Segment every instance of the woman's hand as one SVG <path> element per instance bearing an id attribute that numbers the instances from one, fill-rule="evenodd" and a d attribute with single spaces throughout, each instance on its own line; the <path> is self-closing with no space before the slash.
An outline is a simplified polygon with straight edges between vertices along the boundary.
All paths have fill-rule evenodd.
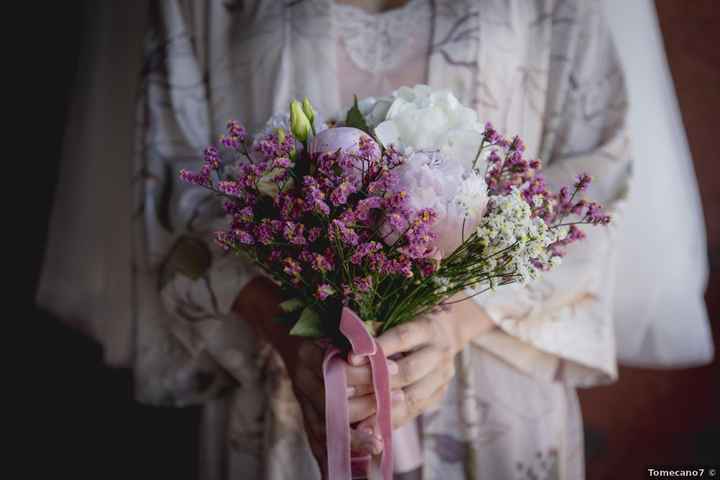
<path id="1" fill-rule="evenodd" d="M 455 356 L 472 338 L 493 328 L 493 324 L 491 320 L 478 305 L 471 301 L 455 303 L 449 308 L 440 312 L 426 315 L 388 330 L 377 339 L 387 357 L 397 357 L 396 362 L 390 361 L 391 379 L 391 387 L 393 391 L 393 407 L 392 416 L 394 428 L 398 428 L 416 417 L 440 404 L 455 373 Z M 350 355 L 350 363 L 356 366 L 363 366 L 367 371 L 365 384 L 357 387 L 357 394 L 366 394 L 372 390 L 371 376 L 365 359 Z M 372 425 L 375 417 L 371 417 L 360 425 Z"/>
<path id="2" fill-rule="evenodd" d="M 325 413 L 324 389 L 322 367 L 324 349 L 316 342 L 302 339 L 299 343 L 296 357 L 288 352 L 280 352 L 286 359 L 286 363 L 296 396 L 302 409 L 304 422 L 310 445 L 319 464 L 323 467 L 326 456 Z M 355 453 L 364 454 L 379 454 L 382 450 L 382 440 L 369 428 L 355 430 L 351 430 L 351 448 Z M 372 393 L 353 397 L 349 399 L 349 418 L 351 423 L 355 423 L 370 417 L 375 411 L 375 401 Z M 346 372 L 350 391 L 354 388 L 358 380 L 365 380 L 364 372 L 360 377 L 356 374 L 366 369 L 347 365 Z"/>
<path id="3" fill-rule="evenodd" d="M 287 331 L 273 321 L 274 317 L 280 313 L 279 304 L 282 299 L 276 286 L 266 278 L 257 277 L 246 285 L 238 295 L 233 308 L 244 320 L 252 324 L 259 335 L 272 345 L 281 356 L 284 362 L 303 413 L 303 419 L 311 448 L 322 469 L 326 461 L 324 409 L 324 389 L 322 372 L 323 348 L 316 342 L 299 337 L 290 336 Z M 358 453 L 379 453 L 383 447 L 379 436 L 374 435 L 371 428 L 352 430 L 351 439 L 351 448 Z M 363 395 L 356 394 L 349 401 L 349 414 L 351 423 L 359 422 L 368 418 L 375 413 L 375 399 L 369 390 Z M 356 367 L 349 364 L 345 366 L 350 391 L 359 392 L 358 387 L 367 382 L 369 377 L 369 369 L 365 367 Z"/>

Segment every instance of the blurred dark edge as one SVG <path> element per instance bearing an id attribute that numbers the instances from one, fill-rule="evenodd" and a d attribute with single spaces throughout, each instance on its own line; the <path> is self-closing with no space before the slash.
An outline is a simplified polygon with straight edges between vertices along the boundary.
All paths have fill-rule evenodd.
<path id="1" fill-rule="evenodd" d="M 15 478 L 45 478 L 41 470 L 73 478 L 113 479 L 171 478 L 178 480 L 195 478 L 198 409 L 173 409 L 142 406 L 133 401 L 131 372 L 103 367 L 100 346 L 64 327 L 53 317 L 33 307 L 26 321 L 31 329 L 31 342 L 18 361 L 30 364 L 20 372 L 33 386 L 22 394 L 26 425 L 23 437 L 28 437 L 30 459 L 24 472 Z M 611 386 L 580 392 L 586 427 L 588 479 L 646 478 L 647 466 L 661 464 L 720 464 L 720 369 L 717 360 L 713 365 L 697 369 L 667 372 L 622 368 L 620 382 Z M 713 268 L 706 298 L 712 319 L 716 345 L 720 336 L 720 264 L 720 163 L 717 152 L 718 121 L 716 112 L 720 111 L 720 3 L 716 0 L 656 0 L 666 47 L 699 180 L 705 212 Z M 32 19 L 32 39 L 23 32 L 21 56 L 30 60 L 27 76 L 37 105 L 42 105 L 43 141 L 42 169 L 34 173 L 34 194 L 27 215 L 32 219 L 29 232 L 31 278 L 28 293 L 33 297 L 44 250 L 47 225 L 60 155 L 68 103 L 87 20 L 88 1 L 49 2 L 11 18 Z"/>
<path id="2" fill-rule="evenodd" d="M 22 395 L 24 453 L 28 455 L 22 470 L 5 478 L 139 479 L 148 478 L 182 480 L 196 478 L 196 443 L 199 408 L 160 408 L 141 405 L 133 400 L 132 374 L 129 370 L 108 368 L 103 365 L 101 347 L 83 335 L 65 327 L 53 316 L 35 307 L 33 299 L 29 317 L 22 320 L 30 326 L 29 339 L 21 354 L 21 374 L 31 385 Z M 17 36 L 21 57 L 28 65 L 23 76 L 27 80 L 31 104 L 40 108 L 33 113 L 32 135 L 42 135 L 42 165 L 33 171 L 34 193 L 25 213 L 32 219 L 29 234 L 22 239 L 30 239 L 30 296 L 34 297 L 44 252 L 48 223 L 62 147 L 64 129 L 76 74 L 85 34 L 94 11 L 93 0 L 46 3 L 32 6 L 33 10 L 6 17 L 6 21 L 32 22 L 32 35 Z M 34 137 L 23 145 L 35 152 Z"/>

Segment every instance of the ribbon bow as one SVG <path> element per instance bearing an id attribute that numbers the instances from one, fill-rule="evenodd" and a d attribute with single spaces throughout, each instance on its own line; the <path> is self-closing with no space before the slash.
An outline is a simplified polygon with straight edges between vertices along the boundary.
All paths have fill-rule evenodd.
<path id="1" fill-rule="evenodd" d="M 371 455 L 350 457 L 350 431 L 347 393 L 347 383 L 342 352 L 333 346 L 326 351 L 323 363 L 323 372 L 325 387 L 325 409 L 327 452 L 327 478 L 334 480 L 341 479 L 364 478 L 368 473 L 372 460 Z M 377 411 L 377 423 L 384 446 L 380 462 L 380 471 L 384 480 L 392 480 L 393 472 L 391 407 L 388 364 L 380 345 L 376 343 L 357 314 L 346 306 L 342 311 L 340 323 L 340 331 L 350 343 L 353 354 L 369 357 L 375 394 Z"/>

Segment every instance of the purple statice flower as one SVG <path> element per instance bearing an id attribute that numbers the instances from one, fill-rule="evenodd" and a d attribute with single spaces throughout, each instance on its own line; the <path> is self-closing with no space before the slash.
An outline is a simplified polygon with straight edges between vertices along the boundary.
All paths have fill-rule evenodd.
<path id="1" fill-rule="evenodd" d="M 593 178 L 586 174 L 583 174 L 579 175 L 576 182 L 574 186 L 577 191 L 585 191 L 591 183 L 592 179 Z"/>
<path id="2" fill-rule="evenodd" d="M 377 177 L 377 178 L 368 184 L 368 192 L 372 194 L 381 194 L 385 192 L 394 190 L 397 186 L 399 182 L 399 179 L 395 172 L 388 170 L 383 170 Z"/>
<path id="3" fill-rule="evenodd" d="M 243 245 L 254 245 L 255 241 L 254 237 L 246 231 L 241 229 L 234 229 L 232 234 L 237 240 L 237 242 Z"/>
<path id="4" fill-rule="evenodd" d="M 371 209 L 378 209 L 382 207 L 383 203 L 383 198 L 378 196 L 372 196 L 367 198 L 366 198 L 359 201 L 355 209 L 356 218 L 361 221 L 368 221 Z"/>
<path id="5" fill-rule="evenodd" d="M 238 203 L 236 200 L 227 200 L 223 202 L 223 209 L 227 215 L 237 215 L 241 209 L 242 208 Z"/>
<path id="6" fill-rule="evenodd" d="M 405 231 L 408 225 L 407 217 L 398 212 L 392 212 L 387 215 L 387 222 L 392 228 L 396 232 L 401 233 Z"/>
<path id="7" fill-rule="evenodd" d="M 208 146 L 204 151 L 204 159 L 205 165 L 207 165 L 210 169 L 215 170 L 219 169 L 221 164 L 220 161 L 220 156 L 218 150 L 213 146 Z"/>
<path id="8" fill-rule="evenodd" d="M 270 225 L 274 234 L 282 234 L 285 224 L 285 222 L 281 220 L 273 219 L 271 220 L 270 221 Z"/>
<path id="9" fill-rule="evenodd" d="M 394 145 L 390 145 L 384 152 L 382 157 L 382 161 L 383 165 L 389 169 L 392 169 L 401 165 L 406 162 L 407 158 L 404 155 L 397 151 L 396 147 Z"/>
<path id="10" fill-rule="evenodd" d="M 367 262 L 369 266 L 372 271 L 379 272 L 383 273 L 387 271 L 388 260 L 386 256 L 383 252 L 379 252 L 368 255 Z"/>
<path id="11" fill-rule="evenodd" d="M 289 157 L 295 148 L 295 139 L 290 133 L 285 133 L 282 137 L 275 133 L 271 133 L 255 142 L 253 149 L 257 152 L 267 161 L 271 161 L 279 157 Z"/>
<path id="12" fill-rule="evenodd" d="M 316 179 L 310 176 L 305 176 L 303 180 L 304 185 L 303 190 L 305 198 L 306 207 L 309 211 L 329 215 L 330 211 L 330 208 L 325 201 L 326 194 L 321 189 Z"/>
<path id="13" fill-rule="evenodd" d="M 407 257 L 401 256 L 400 258 L 392 260 L 386 264 L 387 273 L 397 274 L 409 279 L 413 277 L 414 273 L 412 269 L 412 262 Z"/>
<path id="14" fill-rule="evenodd" d="M 350 259 L 351 263 L 355 265 L 359 265 L 365 257 L 381 250 L 383 245 L 375 241 L 371 241 L 369 242 L 363 243 L 358 246 L 353 254 Z"/>
<path id="15" fill-rule="evenodd" d="M 610 217 L 604 213 L 601 205 L 594 202 L 588 203 L 587 210 L 585 216 L 584 221 L 596 225 L 600 224 L 603 225 L 610 223 Z"/>
<path id="16" fill-rule="evenodd" d="M 318 286 L 316 291 L 315 296 L 318 300 L 323 301 L 327 299 L 330 296 L 334 295 L 336 292 L 334 288 L 330 284 L 325 283 Z"/>
<path id="17" fill-rule="evenodd" d="M 283 272 L 287 274 L 295 284 L 300 283 L 301 279 L 301 275 L 302 269 L 300 263 L 290 257 L 283 258 Z"/>
<path id="18" fill-rule="evenodd" d="M 581 199 L 572 206 L 570 210 L 571 213 L 577 215 L 582 215 L 582 213 L 587 206 L 588 204 L 587 200 Z"/>
<path id="19" fill-rule="evenodd" d="M 217 189 L 221 192 L 227 195 L 238 197 L 242 196 L 242 186 L 238 182 L 234 181 L 221 181 L 217 183 Z"/>
<path id="20" fill-rule="evenodd" d="M 291 166 L 291 162 L 289 158 L 285 156 L 281 157 L 278 157 L 273 160 L 272 164 L 273 168 L 277 168 L 286 169 L 290 167 Z"/>
<path id="21" fill-rule="evenodd" d="M 333 270 L 334 266 L 332 260 L 325 255 L 317 253 L 314 253 L 310 263 L 313 270 L 323 273 Z"/>
<path id="22" fill-rule="evenodd" d="M 568 235 L 564 238 L 555 242 L 549 246 L 550 256 L 553 257 L 563 257 L 565 254 L 565 247 L 577 241 L 583 240 L 587 237 L 582 230 L 575 225 L 571 225 L 568 232 Z M 538 262 L 542 270 L 547 270 L 547 266 L 543 265 Z"/>
<path id="23" fill-rule="evenodd" d="M 484 129 L 483 135 L 485 141 L 491 144 L 497 144 L 502 140 L 502 136 L 496 131 L 491 123 L 487 122 Z"/>
<path id="24" fill-rule="evenodd" d="M 336 219 L 331 222 L 328 234 L 328 238 L 333 241 L 339 239 L 343 243 L 350 246 L 355 246 L 359 243 L 359 238 L 357 234 L 353 229 L 349 227 L 343 222 L 340 220 Z"/>
<path id="25" fill-rule="evenodd" d="M 347 202 L 349 194 L 350 195 L 356 191 L 356 188 L 348 181 L 343 181 L 338 187 L 334 189 L 330 195 L 330 199 L 332 203 L 336 206 L 343 205 Z"/>
<path id="26" fill-rule="evenodd" d="M 319 238 L 320 238 L 322 232 L 321 228 L 317 227 L 313 227 L 308 230 L 307 238 L 308 242 L 314 242 Z"/>
<path id="27" fill-rule="evenodd" d="M 303 224 L 290 221 L 286 221 L 283 230 L 283 234 L 286 239 L 292 244 L 297 245 L 305 245 L 307 242 L 304 236 L 304 226 Z"/>
<path id="28" fill-rule="evenodd" d="M 272 228 L 269 221 L 265 218 L 260 224 L 255 227 L 254 233 L 257 240 L 260 244 L 267 245 L 273 242 L 273 233 Z"/>
<path id="29" fill-rule="evenodd" d="M 298 220 L 302 215 L 305 207 L 305 203 L 302 199 L 288 193 L 282 192 L 275 198 L 275 203 L 279 208 L 281 217 L 286 220 Z"/>
<path id="30" fill-rule="evenodd" d="M 334 170 L 341 152 L 337 152 L 332 152 L 322 153 L 315 156 L 315 163 L 318 169 L 318 172 L 325 176 L 333 178 L 335 174 Z"/>
<path id="31" fill-rule="evenodd" d="M 297 256 L 301 261 L 305 263 L 310 264 L 312 263 L 314 259 L 314 254 L 310 251 L 305 249 L 300 252 L 301 253 Z"/>
<path id="32" fill-rule="evenodd" d="M 373 281 L 371 276 L 360 277 L 355 279 L 353 283 L 355 290 L 359 293 L 367 293 L 372 289 L 373 285 Z"/>
<path id="33" fill-rule="evenodd" d="M 227 132 L 220 137 L 220 141 L 225 148 L 236 150 L 241 148 L 247 138 L 247 134 L 245 129 L 237 120 L 230 120 L 227 125 L 226 131 Z"/>
<path id="34" fill-rule="evenodd" d="M 519 136 L 515 136 L 512 140 L 509 148 L 513 151 L 521 154 L 525 151 L 526 147 L 523 141 Z"/>
<path id="35" fill-rule="evenodd" d="M 247 137 L 246 129 L 236 120 L 229 120 L 226 126 L 227 133 L 229 136 L 238 137 L 241 141 L 245 141 Z"/>
<path id="36" fill-rule="evenodd" d="M 421 276 L 424 278 L 431 276 L 439 267 L 439 262 L 435 261 L 431 259 L 422 259 L 416 262 L 416 264 L 420 271 Z"/>
<path id="37" fill-rule="evenodd" d="M 225 231 L 216 231 L 214 237 L 215 237 L 215 241 L 224 251 L 228 251 L 234 247 L 234 241 L 229 234 Z"/>
<path id="38" fill-rule="evenodd" d="M 268 256 L 268 261 L 272 263 L 278 262 L 281 260 L 282 256 L 283 255 L 281 250 L 277 249 L 273 249 Z"/>
<path id="39" fill-rule="evenodd" d="M 239 220 L 246 223 L 252 222 L 254 215 L 252 208 L 247 206 L 240 209 L 236 212 L 235 217 Z"/>
<path id="40" fill-rule="evenodd" d="M 211 182 L 207 174 L 197 173 L 184 169 L 182 169 L 179 174 L 181 179 L 185 182 L 191 184 L 201 186 L 210 186 Z"/>

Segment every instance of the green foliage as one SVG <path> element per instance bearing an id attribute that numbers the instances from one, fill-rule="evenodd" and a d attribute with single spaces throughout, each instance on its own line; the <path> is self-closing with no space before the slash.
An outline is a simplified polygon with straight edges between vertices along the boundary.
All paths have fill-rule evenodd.
<path id="1" fill-rule="evenodd" d="M 358 104 L 357 96 L 354 96 L 354 101 L 353 105 L 347 113 L 345 122 L 346 126 L 350 127 L 357 128 L 371 135 L 370 129 L 364 117 L 359 109 Z"/>
<path id="2" fill-rule="evenodd" d="M 310 307 L 305 307 L 300 315 L 298 320 L 290 331 L 291 336 L 292 335 L 307 337 L 322 337 L 324 333 L 322 326 L 322 321 L 320 315 Z"/>

